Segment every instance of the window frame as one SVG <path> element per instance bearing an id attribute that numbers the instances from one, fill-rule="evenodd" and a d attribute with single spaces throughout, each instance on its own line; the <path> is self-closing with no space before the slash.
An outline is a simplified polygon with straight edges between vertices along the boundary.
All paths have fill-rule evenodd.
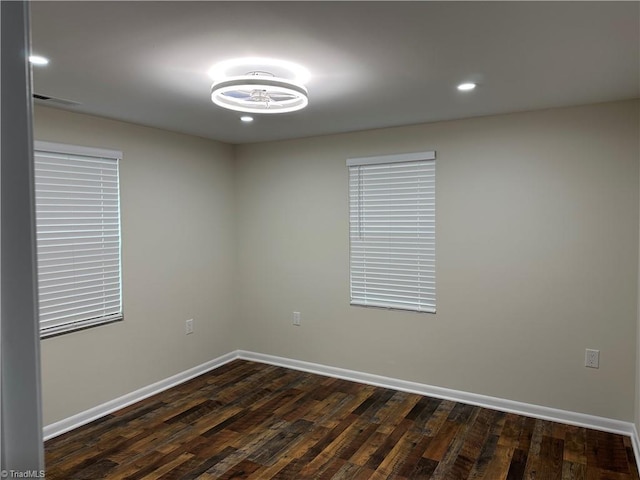
<path id="1" fill-rule="evenodd" d="M 435 218 L 436 210 L 435 204 L 436 154 L 435 150 L 421 152 L 350 158 L 346 162 L 348 169 L 348 208 L 349 220 L 348 224 L 349 234 L 349 273 L 350 305 L 391 310 L 407 311 L 418 313 L 436 313 L 436 260 L 435 256 L 436 234 Z M 433 178 L 433 185 L 430 191 L 432 196 L 433 234 L 427 241 L 433 244 L 432 272 L 422 280 L 422 273 L 415 275 L 419 280 L 417 285 L 422 285 L 422 281 L 426 283 L 431 280 L 433 284 L 432 302 L 433 306 L 420 307 L 420 301 L 421 295 L 416 294 L 412 297 L 404 295 L 408 298 L 414 298 L 413 305 L 399 305 L 403 302 L 397 302 L 377 300 L 366 300 L 367 293 L 362 293 L 354 296 L 354 259 L 353 228 L 362 229 L 360 224 L 361 192 L 361 187 L 357 188 L 358 200 L 353 200 L 352 179 L 352 168 L 358 167 L 377 166 L 400 164 L 407 166 L 414 162 L 432 162 Z M 357 207 L 358 225 L 354 228 L 354 206 Z M 362 270 L 366 272 L 366 259 Z M 391 282 L 386 277 L 385 281 Z M 391 204 L 385 204 L 386 208 Z M 420 286 L 416 288 L 420 290 Z"/>
<path id="2" fill-rule="evenodd" d="M 60 321 L 50 326 L 43 327 L 40 318 L 40 279 L 39 270 L 36 268 L 36 275 L 38 291 L 38 321 L 41 339 L 47 338 L 124 320 L 122 272 L 122 219 L 120 173 L 120 163 L 123 157 L 122 152 L 117 150 L 35 140 L 34 145 L 34 180 L 37 178 L 36 159 L 40 151 L 44 154 L 54 154 L 115 160 L 115 166 L 117 193 L 117 236 L 118 240 L 117 251 L 117 274 L 119 305 L 118 312 L 98 317 L 79 320 Z M 38 259 L 39 254 L 37 220 L 38 211 L 37 200 L 37 187 L 34 181 L 34 211 L 36 215 L 35 241 L 36 245 L 37 259 L 36 266 L 40 267 Z"/>

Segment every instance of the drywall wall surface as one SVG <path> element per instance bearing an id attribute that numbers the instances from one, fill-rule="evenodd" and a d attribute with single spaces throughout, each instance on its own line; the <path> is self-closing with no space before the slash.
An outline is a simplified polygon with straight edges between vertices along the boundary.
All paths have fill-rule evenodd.
<path id="1" fill-rule="evenodd" d="M 244 329 L 241 348 L 476 393 L 628 421 L 634 418 L 638 259 L 639 186 L 638 101 L 619 102 L 488 117 L 236 147 L 238 220 L 239 320 Z M 436 182 L 437 314 L 421 314 L 349 305 L 347 158 L 432 150 L 437 152 Z M 600 369 L 584 368 L 585 348 L 600 349 Z M 292 326 L 292 311 L 301 311 L 301 326 Z"/>
<path id="2" fill-rule="evenodd" d="M 24 52 L 30 49 L 29 5 L 25 2 L 1 2 L 0 7 L 0 42 L 2 46 L 0 96 L 0 237 L 0 382 L 0 477 L 41 469 L 44 465 L 40 385 L 39 328 L 36 317 L 35 229 L 33 192 L 32 141 L 31 74 Z"/>
<path id="3" fill-rule="evenodd" d="M 46 425 L 80 412 L 203 363 L 237 348 L 233 321 L 233 293 L 235 252 L 234 229 L 234 167 L 231 147 L 217 142 L 161 130 L 38 106 L 35 110 L 35 139 L 120 150 L 124 153 L 120 168 L 122 241 L 122 274 L 124 321 L 42 340 L 42 370 L 44 421 Z M 185 335 L 185 321 L 195 319 L 195 334 Z"/>
<path id="4" fill-rule="evenodd" d="M 636 333 L 637 337 L 636 352 L 636 378 L 635 384 L 636 388 L 635 399 L 635 424 L 637 433 L 640 433 L 640 264 L 639 262 L 638 271 L 638 284 L 637 325 L 637 329 Z M 636 112 L 636 116 L 640 118 L 640 107 Z M 640 137 L 637 142 L 640 143 Z M 639 244 L 639 250 L 640 248 L 640 242 Z"/>

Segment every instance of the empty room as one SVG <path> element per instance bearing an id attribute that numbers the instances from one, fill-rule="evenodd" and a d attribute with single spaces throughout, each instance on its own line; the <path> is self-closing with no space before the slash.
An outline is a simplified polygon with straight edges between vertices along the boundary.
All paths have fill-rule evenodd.
<path id="1" fill-rule="evenodd" d="M 87 479 L 333 479 L 640 480 L 640 284 L 640 2 L 187 2 L 2 2 L 1 338 L 2 476 L 8 478 Z"/>

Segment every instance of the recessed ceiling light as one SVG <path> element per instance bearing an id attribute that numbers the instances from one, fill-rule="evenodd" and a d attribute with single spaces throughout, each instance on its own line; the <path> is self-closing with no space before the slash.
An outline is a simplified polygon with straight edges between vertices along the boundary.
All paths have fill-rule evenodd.
<path id="1" fill-rule="evenodd" d="M 470 91 L 476 88 L 476 84 L 474 83 L 463 83 L 457 86 L 457 88 L 458 90 L 463 91 Z"/>
<path id="2" fill-rule="evenodd" d="M 38 65 L 46 65 L 50 62 L 47 58 L 40 56 L 36 55 L 33 55 L 29 56 L 29 61 L 31 64 Z"/>
<path id="3" fill-rule="evenodd" d="M 249 116 L 243 116 L 239 118 L 242 122 L 249 123 L 253 121 L 254 119 L 253 117 Z"/>

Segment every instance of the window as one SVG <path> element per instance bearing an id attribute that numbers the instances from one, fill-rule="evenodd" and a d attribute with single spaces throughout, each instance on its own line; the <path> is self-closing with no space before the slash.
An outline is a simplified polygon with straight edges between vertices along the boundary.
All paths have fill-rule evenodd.
<path id="1" fill-rule="evenodd" d="M 349 171 L 350 278 L 351 304 L 436 313 L 435 258 L 435 151 L 421 153 L 350 159 L 346 161 Z"/>
<path id="2" fill-rule="evenodd" d="M 35 170 L 37 269 L 41 336 L 45 337 L 122 319 L 120 218 L 119 195 L 119 161 L 121 152 L 36 141 L 34 150 Z"/>

